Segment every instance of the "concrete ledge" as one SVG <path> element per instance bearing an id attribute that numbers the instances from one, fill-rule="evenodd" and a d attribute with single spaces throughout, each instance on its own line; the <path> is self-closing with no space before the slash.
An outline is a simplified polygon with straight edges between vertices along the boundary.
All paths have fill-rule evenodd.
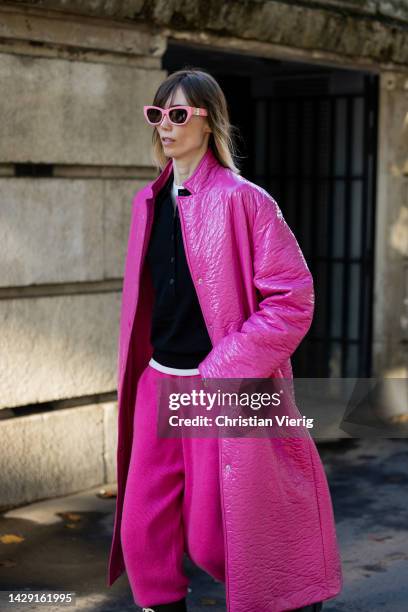
<path id="1" fill-rule="evenodd" d="M 116 441 L 117 431 L 116 422 L 117 406 L 115 401 L 47 412 L 24 417 L 18 417 L 0 421 L 0 436 L 3 442 L 0 449 L 0 510 L 28 503 L 33 501 L 65 495 L 115 480 L 116 468 Z"/>
<path id="2" fill-rule="evenodd" d="M 162 29 L 161 33 L 172 36 L 176 32 L 190 32 L 197 41 L 203 33 L 220 34 L 223 38 L 238 37 L 243 48 L 245 40 L 260 41 L 322 53 L 327 52 L 346 57 L 364 58 L 376 62 L 408 64 L 408 47 L 406 43 L 406 24 L 408 20 L 408 9 L 405 0 L 317 0 L 304 0 L 300 3 L 287 0 L 260 0 L 249 2 L 230 2 L 222 4 L 217 0 L 191 0 L 184 2 L 182 11 L 178 0 L 170 0 L 164 3 L 160 0 L 152 0 L 146 3 L 139 0 L 100 2 L 89 0 L 79 3 L 75 0 L 31 0 L 29 10 L 60 11 L 68 16 L 81 15 L 85 17 L 102 17 L 110 20 L 131 22 L 138 26 L 142 23 L 148 26 Z M 26 2 L 15 0 L 14 5 L 23 8 Z"/>
<path id="3" fill-rule="evenodd" d="M 0 9 L 1 16 L 0 25 L 0 37 L 4 40 L 28 40 L 43 44 L 62 45 L 78 49 L 104 51 L 144 57 L 147 63 L 151 57 L 160 58 L 165 49 L 165 40 L 161 35 L 152 33 L 144 24 L 139 24 L 109 21 L 103 22 L 99 19 L 70 16 L 56 12 L 47 11 L 47 14 L 31 9 L 28 21 L 26 12 L 19 7 L 3 6 Z"/>

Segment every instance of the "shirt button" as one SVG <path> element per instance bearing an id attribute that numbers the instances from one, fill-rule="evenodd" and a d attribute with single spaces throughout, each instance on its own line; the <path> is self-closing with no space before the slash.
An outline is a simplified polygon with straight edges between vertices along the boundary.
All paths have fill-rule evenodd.
<path id="1" fill-rule="evenodd" d="M 174 258 L 175 259 L 173 255 L 171 258 L 171 262 L 174 262 Z"/>
<path id="2" fill-rule="evenodd" d="M 198 279 L 198 284 L 202 284 L 203 279 L 201 277 L 199 278 Z"/>
<path id="3" fill-rule="evenodd" d="M 172 284 L 174 283 L 174 278 L 170 278 L 169 283 Z"/>

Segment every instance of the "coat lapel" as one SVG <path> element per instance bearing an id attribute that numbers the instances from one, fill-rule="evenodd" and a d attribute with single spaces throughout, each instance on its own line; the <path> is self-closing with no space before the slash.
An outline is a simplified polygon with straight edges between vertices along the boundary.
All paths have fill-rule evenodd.
<path id="1" fill-rule="evenodd" d="M 129 346 L 140 294 L 142 271 L 153 222 L 155 201 L 159 192 L 165 184 L 173 170 L 173 162 L 170 158 L 158 177 L 144 189 L 140 197 L 136 196 L 132 212 L 131 225 L 128 243 L 122 299 L 118 376 L 118 398 L 120 398 L 128 360 Z M 219 164 L 209 147 L 192 174 L 183 184 L 193 196 L 201 190 L 207 187 L 213 171 Z"/>

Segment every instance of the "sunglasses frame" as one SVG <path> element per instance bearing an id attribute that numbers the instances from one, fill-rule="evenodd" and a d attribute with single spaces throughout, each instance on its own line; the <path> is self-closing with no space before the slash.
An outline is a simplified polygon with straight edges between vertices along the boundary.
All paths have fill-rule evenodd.
<path id="1" fill-rule="evenodd" d="M 175 105 L 170 107 L 166 109 L 156 106 L 152 105 L 145 105 L 143 108 L 144 115 L 146 120 L 149 125 L 156 126 L 161 125 L 162 122 L 165 116 L 167 116 L 170 123 L 174 125 L 179 126 L 186 125 L 192 116 L 207 116 L 208 114 L 207 110 L 203 108 L 189 106 L 179 105 Z M 170 111 L 175 109 L 180 110 L 186 110 L 187 114 L 186 120 L 182 123 L 178 123 L 171 120 L 169 115 Z M 147 114 L 149 109 L 153 109 L 160 110 L 162 114 L 160 121 L 154 123 L 149 120 Z"/>

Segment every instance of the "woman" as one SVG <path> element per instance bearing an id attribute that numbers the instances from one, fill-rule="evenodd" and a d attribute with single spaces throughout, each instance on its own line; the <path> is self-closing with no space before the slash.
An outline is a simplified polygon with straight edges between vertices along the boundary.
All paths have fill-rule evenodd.
<path id="1" fill-rule="evenodd" d="M 330 495 L 323 466 L 312 438 L 283 440 L 239 437 L 205 438 L 158 438 L 156 431 L 156 385 L 174 377 L 187 377 L 192 383 L 211 378 L 292 378 L 290 357 L 310 327 L 314 306 L 313 280 L 302 253 L 275 200 L 265 190 L 242 177 L 233 161 L 233 146 L 225 96 L 213 77 L 200 69 L 183 69 L 168 76 L 158 89 L 152 105 L 144 108 L 146 120 L 153 126 L 153 154 L 161 173 L 134 197 L 123 287 L 118 366 L 118 490 L 113 540 L 109 562 L 108 587 L 126 570 L 136 604 L 151 612 L 185 612 L 188 580 L 182 566 L 184 553 L 216 579 L 225 582 L 228 612 L 318 611 L 323 601 L 341 592 L 342 576 Z"/>

